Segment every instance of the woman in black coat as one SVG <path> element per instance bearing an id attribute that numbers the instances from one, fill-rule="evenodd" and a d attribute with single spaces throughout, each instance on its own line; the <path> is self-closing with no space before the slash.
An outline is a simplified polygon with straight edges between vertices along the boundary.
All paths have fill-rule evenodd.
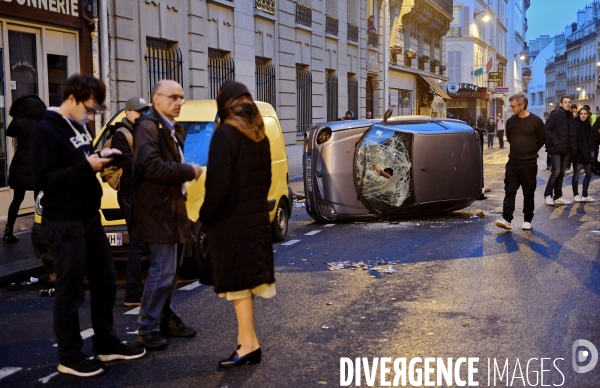
<path id="1" fill-rule="evenodd" d="M 238 323 L 238 349 L 229 358 L 219 362 L 223 368 L 261 362 L 261 351 L 255 330 L 253 295 L 269 298 L 275 295 L 274 261 L 269 219 L 268 193 L 271 183 L 271 164 L 270 145 L 265 133 L 263 120 L 248 90 L 243 84 L 228 80 L 221 88 L 217 96 L 219 122 L 210 145 L 207 169 L 205 200 L 200 212 L 200 221 L 207 228 L 208 253 L 211 263 L 215 291 L 219 296 L 233 301 Z"/>
<path id="2" fill-rule="evenodd" d="M 486 127 L 486 130 L 488 138 L 488 149 L 493 149 L 494 138 L 496 129 L 496 123 L 495 125 L 494 120 L 491 116 L 488 120 Z"/>
<path id="3" fill-rule="evenodd" d="M 592 157 L 592 133 L 591 116 L 588 109 L 583 108 L 578 111 L 578 117 L 574 119 L 577 134 L 576 147 L 576 154 L 572 156 L 571 160 L 574 164 L 573 169 L 572 185 L 575 202 L 595 202 L 594 198 L 588 196 L 588 187 L 592 177 L 591 167 Z M 585 172 L 582 195 L 579 195 L 578 188 L 578 183 L 582 166 Z"/>
<path id="4" fill-rule="evenodd" d="M 27 95 L 18 98 L 12 105 L 9 114 L 14 118 L 6 131 L 6 135 L 11 137 L 16 138 L 16 152 L 12 160 L 9 170 L 8 184 L 13 190 L 14 194 L 13 199 L 9 207 L 6 228 L 2 239 L 6 243 L 16 242 L 20 239 L 13 234 L 13 230 L 20 206 L 25 196 L 27 190 L 34 191 L 34 182 L 31 167 L 30 154 L 29 150 L 30 146 L 30 139 L 37 120 L 46 108 L 44 102 L 36 95 Z"/>

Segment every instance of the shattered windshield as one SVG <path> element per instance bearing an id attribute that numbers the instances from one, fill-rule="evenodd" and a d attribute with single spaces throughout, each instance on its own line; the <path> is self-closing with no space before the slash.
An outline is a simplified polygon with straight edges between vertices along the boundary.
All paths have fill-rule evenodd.
<path id="1" fill-rule="evenodd" d="M 400 207 L 411 194 L 412 187 L 411 178 L 410 135 L 392 130 L 377 128 L 372 128 L 366 133 L 361 142 L 357 153 L 355 171 L 359 194 L 374 207 L 378 208 L 377 203 L 382 203 L 394 207 Z"/>

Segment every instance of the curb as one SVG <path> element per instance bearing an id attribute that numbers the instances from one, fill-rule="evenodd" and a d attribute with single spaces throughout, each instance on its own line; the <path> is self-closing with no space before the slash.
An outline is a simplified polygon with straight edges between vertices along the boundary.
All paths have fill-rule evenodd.
<path id="1" fill-rule="evenodd" d="M 4 285 L 23 277 L 23 276 L 30 277 L 28 276 L 43 274 L 45 271 L 41 260 L 36 258 L 29 258 L 11 263 L 0 265 L 0 285 Z"/>

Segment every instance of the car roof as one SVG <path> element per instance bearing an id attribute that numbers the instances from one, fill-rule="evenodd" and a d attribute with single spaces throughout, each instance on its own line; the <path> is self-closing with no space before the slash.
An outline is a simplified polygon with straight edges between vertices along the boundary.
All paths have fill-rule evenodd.
<path id="1" fill-rule="evenodd" d="M 180 114 L 176 119 L 177 122 L 211 122 L 216 120 L 217 116 L 217 105 L 216 100 L 187 100 L 181 109 Z M 263 117 L 266 116 L 277 117 L 274 108 L 268 103 L 260 101 L 255 101 L 255 103 L 260 112 Z"/>

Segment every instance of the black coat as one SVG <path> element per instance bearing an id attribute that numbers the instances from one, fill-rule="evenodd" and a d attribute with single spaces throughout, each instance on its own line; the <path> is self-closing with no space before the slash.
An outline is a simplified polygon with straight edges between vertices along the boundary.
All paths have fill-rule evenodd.
<path id="1" fill-rule="evenodd" d="M 109 129 L 112 133 L 111 147 L 118 149 L 122 152 L 122 157 L 120 162 L 114 164 L 118 167 L 122 168 L 123 172 L 120 179 L 119 194 L 124 197 L 130 197 L 132 194 L 131 186 L 133 169 L 133 151 L 130 146 L 125 135 L 121 132 L 116 131 L 120 128 L 123 128 L 129 131 L 133 135 L 134 131 L 130 122 L 125 118 L 121 121 L 112 126 L 114 127 Z"/>
<path id="2" fill-rule="evenodd" d="M 575 153 L 576 140 L 577 136 L 574 126 L 574 120 L 570 111 L 566 111 L 560 109 L 549 116 L 545 124 L 547 138 L 546 143 L 546 149 L 549 154 L 559 154 L 564 155 L 569 154 L 573 156 Z"/>
<path id="3" fill-rule="evenodd" d="M 16 152 L 10 164 L 8 184 L 15 189 L 26 190 L 34 190 L 35 186 L 31 165 L 30 146 L 31 136 L 39 118 L 46 108 L 44 103 L 36 96 L 25 96 L 16 100 L 11 107 L 10 113 L 13 119 L 6 131 L 6 135 L 10 137 L 16 138 Z"/>
<path id="4" fill-rule="evenodd" d="M 483 119 L 481 118 L 477 120 L 477 128 L 481 129 L 485 129 L 486 125 L 486 121 Z"/>
<path id="5" fill-rule="evenodd" d="M 205 199 L 200 212 L 200 220 L 207 228 L 208 250 L 213 270 L 214 289 L 216 293 L 230 292 L 253 288 L 262 284 L 274 283 L 274 262 L 267 197 L 271 183 L 271 164 L 270 145 L 267 136 L 258 143 L 252 140 L 230 125 L 224 124 L 217 129 L 210 145 L 207 170 Z"/>
<path id="6" fill-rule="evenodd" d="M 592 162 L 592 130 L 591 123 L 588 121 L 583 122 L 578 117 L 574 121 L 577 135 L 576 146 L 576 150 L 575 154 L 571 159 L 572 162 L 580 163 L 584 164 L 588 164 Z"/>
<path id="7" fill-rule="evenodd" d="M 181 163 L 181 158 L 179 150 L 171 136 L 168 126 L 154 109 L 150 108 L 147 112 L 136 121 L 134 133 L 134 170 L 132 179 L 133 199 L 133 209 L 132 236 L 141 241 L 151 243 L 168 244 L 183 243 L 195 241 L 191 228 L 191 222 L 188 218 L 184 196 L 182 190 L 182 184 L 195 178 L 194 168 L 190 165 Z M 184 136 L 183 128 L 177 123 L 176 127 L 178 143 L 183 150 Z"/>
<path id="8" fill-rule="evenodd" d="M 486 130 L 488 134 L 493 134 L 495 132 L 496 128 L 496 125 L 497 124 L 488 122 L 486 125 Z"/>

